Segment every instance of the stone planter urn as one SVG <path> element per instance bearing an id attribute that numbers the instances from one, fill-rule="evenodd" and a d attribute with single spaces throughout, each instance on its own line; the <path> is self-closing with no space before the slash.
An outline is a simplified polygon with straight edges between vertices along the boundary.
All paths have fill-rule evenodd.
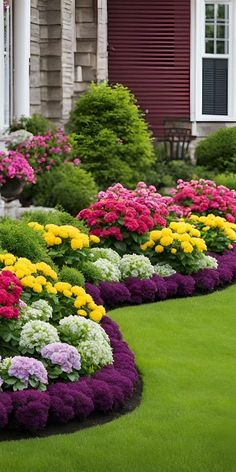
<path id="1" fill-rule="evenodd" d="M 21 181 L 16 178 L 11 178 L 13 179 L 8 179 L 0 188 L 0 192 L 2 197 L 6 202 L 10 202 L 16 199 L 18 199 L 24 188 L 24 181 Z"/>

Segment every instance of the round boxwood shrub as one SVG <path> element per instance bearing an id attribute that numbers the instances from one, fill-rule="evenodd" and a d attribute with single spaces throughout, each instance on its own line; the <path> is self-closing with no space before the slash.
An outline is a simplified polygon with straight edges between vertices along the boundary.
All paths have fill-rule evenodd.
<path id="1" fill-rule="evenodd" d="M 67 129 L 77 135 L 77 153 L 80 157 L 84 167 L 91 172 L 99 186 L 104 188 L 118 181 L 126 185 L 132 185 L 142 178 L 146 170 L 155 161 L 155 157 L 151 134 L 145 121 L 144 116 L 137 105 L 135 98 L 128 89 L 121 85 L 109 86 L 103 83 L 98 85 L 92 84 L 89 90 L 83 94 L 77 102 L 74 109 L 71 113 Z"/>
<path id="2" fill-rule="evenodd" d="M 197 163 L 206 167 L 211 170 L 216 170 L 220 171 L 236 172 L 236 126 L 231 128 L 224 128 L 217 131 L 208 135 L 208 137 L 199 143 L 196 148 L 196 153 Z"/>
<path id="3" fill-rule="evenodd" d="M 63 266 L 63 267 L 60 272 L 59 277 L 61 281 L 70 283 L 73 286 L 77 285 L 80 286 L 84 286 L 85 282 L 85 280 L 84 276 L 81 272 L 74 268 L 66 267 L 68 266 Z"/>
<path id="4" fill-rule="evenodd" d="M 82 168 L 73 166 L 73 164 L 68 163 L 45 174 L 39 177 L 36 186 L 34 200 L 34 204 L 49 207 L 54 207 L 59 204 L 66 211 L 73 215 L 77 214 L 79 211 L 88 206 L 95 200 L 97 193 L 97 187 L 91 174 Z"/>

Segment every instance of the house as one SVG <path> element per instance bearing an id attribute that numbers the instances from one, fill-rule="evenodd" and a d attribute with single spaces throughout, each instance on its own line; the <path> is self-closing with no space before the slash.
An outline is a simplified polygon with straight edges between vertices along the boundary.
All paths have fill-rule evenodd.
<path id="1" fill-rule="evenodd" d="M 133 91 L 155 135 L 160 136 L 166 123 L 175 122 L 191 128 L 193 136 L 205 136 L 208 132 L 223 126 L 231 126 L 236 123 L 236 31 L 233 27 L 236 23 L 236 0 L 45 0 L 0 0 L 0 130 L 6 129 L 13 117 L 40 113 L 61 125 L 66 121 L 75 100 L 88 86 L 90 82 L 107 80 L 111 83 L 123 83 Z"/>

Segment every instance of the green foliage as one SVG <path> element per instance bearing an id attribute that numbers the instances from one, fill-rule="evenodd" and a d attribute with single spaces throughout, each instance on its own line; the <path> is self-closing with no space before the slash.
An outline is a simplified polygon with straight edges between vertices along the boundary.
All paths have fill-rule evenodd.
<path id="1" fill-rule="evenodd" d="M 84 276 L 81 272 L 74 268 L 66 267 L 68 266 L 63 266 L 62 270 L 60 272 L 59 277 L 61 281 L 70 283 L 72 285 L 84 286 L 85 280 Z"/>
<path id="2" fill-rule="evenodd" d="M 34 221 L 42 225 L 53 224 L 61 226 L 62 225 L 70 225 L 74 226 L 79 229 L 82 233 L 88 234 L 88 229 L 84 222 L 78 220 L 68 213 L 62 210 L 56 210 L 48 211 L 40 210 L 32 211 L 28 211 L 23 214 L 22 218 L 26 223 Z"/>
<path id="3" fill-rule="evenodd" d="M 68 130 L 77 134 L 77 150 L 85 168 L 93 173 L 95 179 L 99 186 L 104 188 L 118 181 L 126 185 L 133 185 L 142 178 L 144 169 L 151 166 L 155 159 L 151 135 L 143 115 L 137 106 L 134 96 L 122 84 L 111 87 L 103 83 L 98 85 L 92 84 L 88 92 L 84 93 L 77 102 L 74 109 L 71 113 L 68 125 Z"/>
<path id="4" fill-rule="evenodd" d="M 92 176 L 92 175 L 82 168 L 73 166 L 72 164 L 68 163 L 59 168 L 56 168 L 46 174 L 39 177 L 35 187 L 34 204 L 41 206 L 52 207 L 59 205 L 70 214 L 75 215 L 81 210 L 87 207 L 95 200 L 97 193 L 97 188 Z"/>
<path id="5" fill-rule="evenodd" d="M 232 172 L 236 172 L 236 126 L 231 128 L 224 128 L 217 131 L 208 135 L 208 137 L 199 143 L 196 148 L 196 156 L 198 164 L 202 165 L 206 167 L 211 170 L 225 171 Z"/>
<path id="6" fill-rule="evenodd" d="M 52 265 L 52 262 L 50 258 L 47 253 L 46 244 L 40 234 L 29 227 L 25 222 L 5 219 L 0 223 L 0 244 L 2 249 L 13 254 L 18 257 L 24 257 L 29 259 L 33 262 L 43 261 L 47 263 Z"/>
<path id="7" fill-rule="evenodd" d="M 55 127 L 52 122 L 47 119 L 41 115 L 39 114 L 33 114 L 33 115 L 29 117 L 23 116 L 22 115 L 18 121 L 14 120 L 13 121 L 10 127 L 10 132 L 12 132 L 16 131 L 20 129 L 24 129 L 29 132 L 30 132 L 34 135 L 42 135 L 46 134 L 49 129 L 54 130 L 55 130 Z"/>
<path id="8" fill-rule="evenodd" d="M 188 160 L 171 160 L 167 158 L 165 151 L 164 146 L 158 145 L 155 149 L 156 159 L 151 169 L 148 169 L 145 175 L 144 179 L 146 183 L 154 185 L 160 189 L 164 187 L 170 187 L 175 186 L 178 179 L 182 179 L 186 181 L 197 178 L 203 178 L 204 171 L 206 174 L 206 169 L 199 166 L 195 166 Z M 209 176 L 209 171 L 207 175 Z"/>
<path id="9" fill-rule="evenodd" d="M 214 176 L 214 180 L 218 185 L 222 185 L 228 187 L 229 189 L 236 190 L 236 173 L 222 173 Z"/>
<path id="10" fill-rule="evenodd" d="M 92 262 L 88 261 L 86 262 L 84 262 L 80 269 L 83 274 L 86 281 L 86 282 L 97 283 L 100 279 L 100 269 L 96 268 Z"/>

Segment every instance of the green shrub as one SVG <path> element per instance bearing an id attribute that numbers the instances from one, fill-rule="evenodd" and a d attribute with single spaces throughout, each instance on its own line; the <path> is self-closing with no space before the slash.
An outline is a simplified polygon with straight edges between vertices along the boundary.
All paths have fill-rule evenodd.
<path id="1" fill-rule="evenodd" d="M 79 211 L 88 206 L 95 200 L 97 193 L 97 188 L 92 175 L 80 167 L 76 167 L 68 163 L 61 167 L 53 170 L 39 177 L 35 187 L 34 204 L 41 206 L 52 207 L 59 205 L 66 211 L 75 216 Z"/>
<path id="2" fill-rule="evenodd" d="M 83 274 L 81 272 L 74 268 L 66 267 L 68 266 L 63 266 L 63 267 L 60 272 L 59 277 L 61 281 L 70 283 L 70 284 L 74 286 L 75 285 L 81 286 L 83 287 L 85 283 L 85 279 Z"/>
<path id="3" fill-rule="evenodd" d="M 98 85 L 92 84 L 88 92 L 84 93 L 77 102 L 74 109 L 71 113 L 67 129 L 72 132 L 77 134 L 77 150 L 84 167 L 92 173 L 99 186 L 103 188 L 118 181 L 126 185 L 133 185 L 144 176 L 144 169 L 151 166 L 155 159 L 151 135 L 143 115 L 137 106 L 134 96 L 122 84 L 111 87 L 103 83 Z"/>
<path id="4" fill-rule="evenodd" d="M 45 225 L 49 224 L 62 225 L 71 225 L 76 227 L 82 232 L 88 234 L 88 229 L 84 222 L 78 220 L 68 213 L 64 211 L 61 211 L 56 209 L 51 211 L 38 210 L 32 211 L 28 211 L 23 214 L 22 218 L 26 223 L 34 221 L 45 226 Z"/>
<path id="5" fill-rule="evenodd" d="M 24 129 L 34 135 L 42 135 L 46 134 L 49 129 L 54 130 L 55 130 L 55 127 L 52 122 L 47 119 L 41 115 L 39 114 L 33 114 L 33 115 L 29 117 L 23 116 L 22 115 L 18 121 L 14 120 L 11 125 L 10 128 L 10 132 L 16 131 L 20 129 Z"/>
<path id="6" fill-rule="evenodd" d="M 234 173 L 230 173 L 226 174 L 222 173 L 223 174 L 218 174 L 214 176 L 214 180 L 218 185 L 222 185 L 228 187 L 229 189 L 236 190 L 236 174 Z"/>
<path id="7" fill-rule="evenodd" d="M 96 268 L 96 266 L 91 262 L 88 261 L 83 263 L 82 267 L 80 267 L 80 269 L 83 274 L 86 281 L 86 282 L 97 283 L 100 279 L 100 269 Z"/>
<path id="8" fill-rule="evenodd" d="M 39 233 L 30 228 L 25 222 L 19 221 L 21 222 L 5 219 L 0 223 L 0 244 L 3 250 L 6 250 L 11 253 L 18 257 L 24 257 L 29 259 L 33 262 L 43 261 L 47 263 L 52 264 L 51 260 L 47 253 L 46 244 L 44 240 Z"/>
<path id="9" fill-rule="evenodd" d="M 221 171 L 236 172 L 236 127 L 231 128 L 224 128 L 217 131 L 208 135 L 208 137 L 199 143 L 196 148 L 196 153 L 197 163 L 204 166 L 209 169 Z"/>

